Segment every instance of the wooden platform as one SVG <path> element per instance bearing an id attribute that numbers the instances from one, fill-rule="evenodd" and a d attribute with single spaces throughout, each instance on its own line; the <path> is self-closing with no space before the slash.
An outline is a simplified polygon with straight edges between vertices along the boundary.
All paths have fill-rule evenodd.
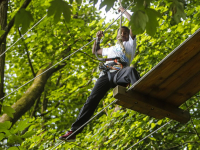
<path id="1" fill-rule="evenodd" d="M 189 114 L 186 110 L 185 112 L 178 107 L 194 95 L 200 90 L 200 29 L 199 29 L 184 42 L 168 55 L 158 64 L 150 71 L 134 84 L 132 89 L 126 92 L 125 88 L 118 86 L 114 89 L 113 93 L 115 98 L 120 100 L 116 103 L 123 106 L 137 111 L 159 119 L 166 117 L 176 120 L 185 124 L 190 118 Z"/>

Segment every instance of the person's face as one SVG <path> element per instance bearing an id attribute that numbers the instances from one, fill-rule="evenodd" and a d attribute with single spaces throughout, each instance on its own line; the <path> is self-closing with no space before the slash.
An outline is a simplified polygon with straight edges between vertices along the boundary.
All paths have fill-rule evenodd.
<path id="1" fill-rule="evenodd" d="M 129 39 L 129 31 L 127 29 L 123 28 L 121 28 L 121 31 L 122 41 L 128 41 Z M 118 32 L 117 39 L 120 37 L 120 29 Z"/>

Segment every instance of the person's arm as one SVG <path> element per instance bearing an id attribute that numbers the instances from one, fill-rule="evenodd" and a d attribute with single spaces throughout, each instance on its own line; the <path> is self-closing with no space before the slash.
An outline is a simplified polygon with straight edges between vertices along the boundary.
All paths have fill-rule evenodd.
<path id="1" fill-rule="evenodd" d="M 102 50 L 104 49 L 100 48 L 100 40 L 103 36 L 103 31 L 98 31 L 96 35 L 98 38 L 98 42 L 97 44 L 95 39 L 95 41 L 92 49 L 92 53 L 95 54 L 96 48 L 97 45 L 97 53 L 98 55 L 102 55 Z"/>
<path id="2" fill-rule="evenodd" d="M 118 10 L 120 12 L 121 11 L 122 14 L 124 12 L 125 15 L 128 20 L 130 21 L 131 20 L 131 15 L 127 11 L 125 11 L 125 9 L 123 7 L 119 7 Z M 130 27 L 130 35 L 134 41 L 135 38 L 137 36 L 132 34 L 132 31 Z M 124 11 L 125 11 L 125 12 Z"/>

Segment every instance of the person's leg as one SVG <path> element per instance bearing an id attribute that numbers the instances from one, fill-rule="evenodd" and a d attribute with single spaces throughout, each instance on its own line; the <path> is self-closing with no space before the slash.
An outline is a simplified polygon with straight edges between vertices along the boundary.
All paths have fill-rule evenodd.
<path id="1" fill-rule="evenodd" d="M 117 85 L 127 86 L 125 85 L 132 83 L 130 84 L 134 84 L 140 77 L 139 74 L 135 68 L 131 67 L 126 67 L 122 69 L 116 74 L 115 79 L 117 81 L 114 81 L 118 84 Z"/>
<path id="2" fill-rule="evenodd" d="M 110 88 L 110 84 L 109 81 L 108 76 L 107 74 L 99 78 L 95 84 L 94 88 L 93 88 L 91 93 L 86 102 L 82 108 L 76 120 L 72 125 L 71 130 L 74 131 L 78 129 L 80 127 L 91 118 L 92 114 L 93 115 L 96 108 L 100 101 L 104 96 Z M 80 133 L 83 129 L 82 127 L 80 130 L 75 133 Z M 111 73 L 111 77 L 113 78 L 115 73 Z"/>

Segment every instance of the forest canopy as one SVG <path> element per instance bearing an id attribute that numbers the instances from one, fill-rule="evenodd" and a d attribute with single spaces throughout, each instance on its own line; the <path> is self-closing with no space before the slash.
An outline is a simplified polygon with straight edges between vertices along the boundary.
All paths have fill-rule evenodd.
<path id="1" fill-rule="evenodd" d="M 85 102 L 99 74 L 98 65 L 98 61 L 92 53 L 92 45 L 97 31 L 106 30 L 102 44 L 101 42 L 102 47 L 108 47 L 115 44 L 119 20 L 115 23 L 111 25 L 115 18 L 109 22 L 105 22 L 105 18 L 101 14 L 98 9 L 104 8 L 108 13 L 112 9 L 114 13 L 118 13 L 117 9 L 119 6 L 118 0 L 48 0 L 44 1 L 36 0 L 0 0 L 0 102 L 0 149 L 16 150 L 39 149 L 50 149 L 60 142 L 57 138 L 71 127 L 71 125 L 75 120 L 82 106 Z M 148 72 L 168 54 L 194 33 L 200 26 L 200 4 L 199 0 L 122 0 L 122 6 L 129 9 L 133 14 L 130 22 L 125 18 L 123 18 L 123 25 L 130 27 L 137 38 L 137 46 L 136 53 L 131 65 L 137 68 L 142 77 Z M 113 104 L 99 115 L 86 126 L 82 133 L 77 136 L 77 141 L 73 143 L 63 143 L 58 145 L 57 149 L 127 149 L 170 120 L 166 118 L 159 120 L 123 107 Z M 132 149 L 187 149 L 189 150 L 198 149 L 200 145 L 200 127 L 199 123 L 200 115 L 198 111 L 200 107 L 197 102 L 190 110 L 191 119 L 187 124 L 183 124 L 173 121 L 169 124 L 138 144 Z M 112 90 L 107 94 L 101 101 L 95 114 L 108 105 L 115 99 L 112 96 Z M 181 108 L 185 109 L 199 99 L 200 93 L 198 93 L 188 100 Z M 92 42 L 77 52 L 76 51 L 89 42 Z M 95 7 L 98 2 L 99 8 Z"/>

